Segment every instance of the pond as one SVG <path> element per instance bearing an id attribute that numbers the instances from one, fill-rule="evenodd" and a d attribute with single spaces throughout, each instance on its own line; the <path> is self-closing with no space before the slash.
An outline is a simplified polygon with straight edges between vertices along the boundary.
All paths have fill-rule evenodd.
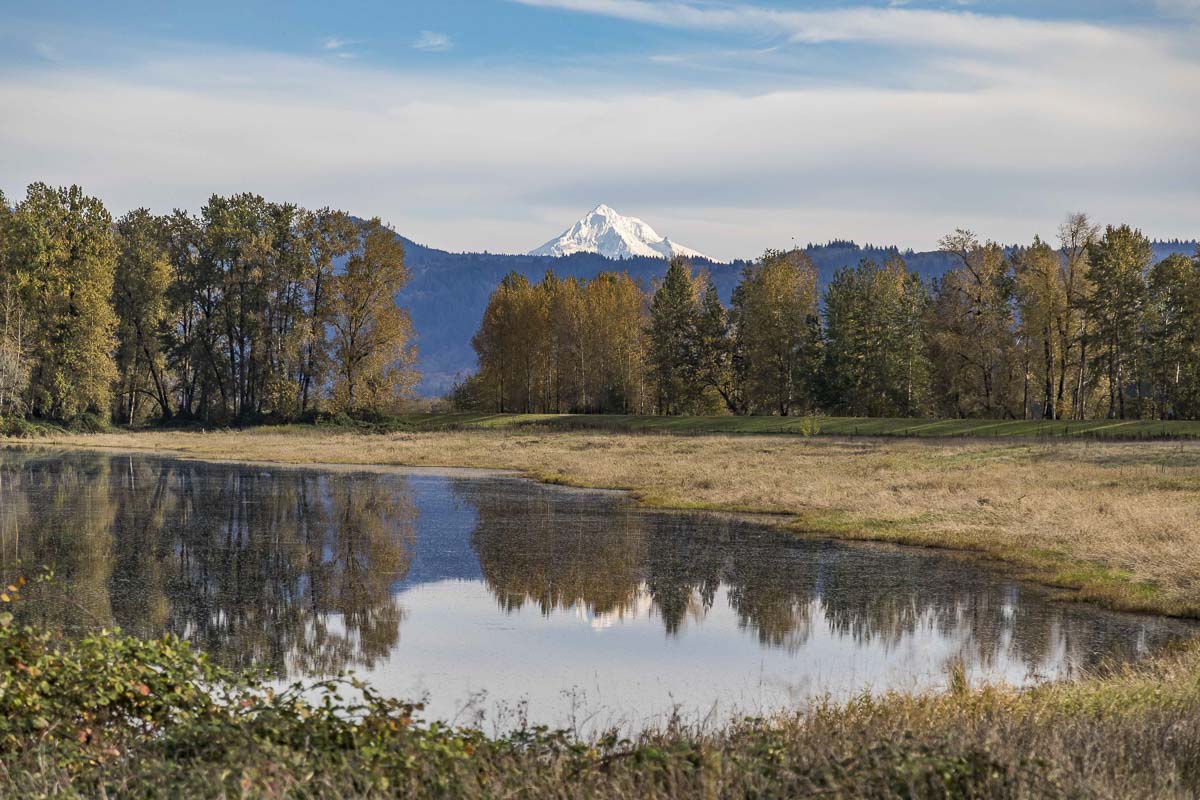
<path id="1" fill-rule="evenodd" d="M 920 690 L 946 685 L 949 665 L 961 662 L 972 682 L 1028 683 L 1070 677 L 1109 662 L 1136 659 L 1197 630 L 1187 623 L 1054 601 L 1049 593 L 969 562 L 928 551 L 800 539 L 747 519 L 645 511 L 619 493 L 564 489 L 505 475 L 476 472 L 319 470 L 197 462 L 155 457 L 8 449 L 0 452 L 0 568 L 6 580 L 52 566 L 58 584 L 31 600 L 24 614 L 74 630 L 112 624 L 137 635 L 178 634 L 230 665 L 267 665 L 281 680 L 326 675 L 350 668 L 395 697 L 427 700 L 426 717 L 502 728 L 527 721 L 586 729 L 651 726 L 675 713 L 690 721 L 714 720 L 889 689 Z"/>

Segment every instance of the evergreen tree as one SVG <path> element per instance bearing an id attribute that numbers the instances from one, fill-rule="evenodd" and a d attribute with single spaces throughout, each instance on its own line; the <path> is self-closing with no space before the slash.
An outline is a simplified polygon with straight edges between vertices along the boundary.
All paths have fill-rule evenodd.
<path id="1" fill-rule="evenodd" d="M 748 413 L 768 412 L 784 416 L 811 408 L 815 400 L 821 354 L 821 335 L 817 304 L 816 271 L 811 259 L 799 249 L 787 252 L 768 251 L 761 260 L 745 268 L 741 282 L 734 293 L 732 315 L 735 340 L 733 344 L 739 363 Z"/>
<path id="2" fill-rule="evenodd" d="M 710 275 L 705 274 L 697 324 L 697 338 L 698 378 L 701 386 L 708 390 L 715 391 L 729 412 L 735 414 L 744 413 L 744 397 L 734 369 L 734 351 L 729 329 L 729 315 L 721 302 L 717 288 Z"/>
<path id="3" fill-rule="evenodd" d="M 671 260 L 662 283 L 655 292 L 651 303 L 650 342 L 650 361 L 657 388 L 659 414 L 681 414 L 690 412 L 699 398 L 703 378 L 698 361 L 697 345 L 699 336 L 700 312 L 694 279 L 690 262 L 678 257 Z"/>
<path id="4" fill-rule="evenodd" d="M 865 259 L 856 269 L 842 269 L 836 275 L 825 292 L 825 392 L 831 409 L 854 415 L 877 416 L 910 416 L 924 413 L 929 373 L 924 350 L 923 321 L 927 304 L 927 293 L 918 276 L 909 274 L 902 259 L 895 255 L 883 268 Z"/>

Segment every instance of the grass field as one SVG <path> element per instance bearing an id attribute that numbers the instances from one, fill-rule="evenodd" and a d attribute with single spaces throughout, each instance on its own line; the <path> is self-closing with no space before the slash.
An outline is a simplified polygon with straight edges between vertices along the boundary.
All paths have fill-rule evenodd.
<path id="1" fill-rule="evenodd" d="M 400 707 L 361 726 L 338 711 L 213 712 L 220 724 L 165 724 L 147 736 L 141 717 L 112 721 L 105 736 L 75 734 L 81 710 L 65 705 L 45 730 L 19 727 L 28 696 L 61 698 L 54 686 L 34 676 L 0 693 L 0 707 L 15 733 L 0 742 L 0 795 L 22 796 L 373 797 L 681 798 L 697 797 L 1186 798 L 1200 796 L 1200 643 L 1088 680 L 1021 691 L 1000 687 L 972 691 L 953 679 L 946 695 L 873 697 L 707 730 L 679 728 L 590 742 L 538 729 L 498 739 L 475 732 L 413 725 Z M 1200 617 L 1200 444 L 1177 430 L 1174 441 L 1118 441 L 1116 428 L 1039 437 L 1035 427 L 952 427 L 949 423 L 875 422 L 892 436 L 770 435 L 815 432 L 801 421 L 454 415 L 402 417 L 383 426 L 288 426 L 229 431 L 51 432 L 39 442 L 53 446 L 165 453 L 179 457 L 304 464 L 505 468 L 556 484 L 626 489 L 650 507 L 763 512 L 798 535 L 873 539 L 948 549 L 947 556 L 988 559 L 1006 570 L 1062 588 L 1065 596 L 1120 608 Z M 81 708 L 92 702 L 94 684 L 121 684 L 130 668 L 160 696 L 161 666 L 109 658 L 95 648 L 96 669 L 79 669 Z M 39 637 L 15 640 L 0 623 L 0 649 L 43 647 Z M 136 643 L 117 649 L 157 657 L 162 648 Z M 123 691 L 124 702 L 142 704 L 142 693 Z M 174 720 L 187 717 L 169 703 L 162 712 Z M 15 649 L 9 655 L 28 666 L 34 657 Z M 820 434 L 834 433 L 830 420 L 820 420 Z M 711 433 L 714 423 L 737 427 Z"/>
<path id="2" fill-rule="evenodd" d="M 1181 440 L 1200 439 L 1200 421 L 1108 420 L 1071 421 L 947 419 L 943 420 L 836 417 L 719 416 L 711 417 L 674 417 L 618 415 L 575 415 L 451 413 L 402 415 L 376 425 L 363 425 L 364 429 L 421 431 L 534 427 L 557 431 L 588 430 L 630 432 L 823 435 L 842 436 L 876 436 L 930 438 L 967 437 L 996 438 L 1055 438 L 1121 440 Z"/>
<path id="3" fill-rule="evenodd" d="M 1200 617 L 1200 442 L 1037 439 L 841 437 L 703 433 L 694 427 L 677 436 L 672 429 L 562 430 L 556 427 L 579 421 L 618 425 L 621 418 L 553 418 L 462 416 L 414 418 L 406 431 L 367 435 L 342 427 L 293 426 L 216 432 L 152 431 L 100 434 L 58 434 L 39 441 L 72 446 L 166 452 L 186 457 L 305 464 L 476 467 L 516 470 L 543 481 L 583 487 L 625 489 L 649 507 L 762 513 L 799 535 L 868 539 L 946 549 L 996 562 L 1019 575 L 1064 589 L 1064 594 L 1115 608 Z"/>

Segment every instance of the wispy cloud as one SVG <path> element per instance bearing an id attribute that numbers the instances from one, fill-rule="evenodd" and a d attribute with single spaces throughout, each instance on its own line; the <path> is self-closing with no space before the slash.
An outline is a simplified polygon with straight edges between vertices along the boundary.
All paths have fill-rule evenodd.
<path id="1" fill-rule="evenodd" d="M 1009 242 L 1051 232 L 1062 212 L 1082 207 L 1104 221 L 1137 223 L 1154 236 L 1196 236 L 1200 180 L 1195 131 L 1200 128 L 1200 54 L 1191 46 L 1190 31 L 876 7 L 800 13 L 755 5 L 677 0 L 520 0 L 582 13 L 615 13 L 647 24 L 750 33 L 709 48 L 726 61 L 772 60 L 810 51 L 806 41 L 865 42 L 864 52 L 901 51 L 878 67 L 795 77 L 781 72 L 756 82 L 656 83 L 652 73 L 689 70 L 684 55 L 640 56 L 635 66 L 601 69 L 585 80 L 519 69 L 482 71 L 460 64 L 443 71 L 374 68 L 328 56 L 354 50 L 344 39 L 298 58 L 258 52 L 142 48 L 134 64 L 41 65 L 31 70 L 0 72 L 0 107 L 23 109 L 21 125 L 0 125 L 0 174 L 10 195 L 32 180 L 83 184 L 118 212 L 139 206 L 196 208 L 213 192 L 255 191 L 317 207 L 331 204 L 365 216 L 380 214 L 420 241 L 452 248 L 524 251 L 600 200 L 631 206 L 683 241 L 723 258 L 750 256 L 768 246 L 842 236 L 923 248 L 960 224 Z M 455 43 L 430 31 L 412 44 L 435 52 Z"/>
<path id="2" fill-rule="evenodd" d="M 1200 19 L 1200 0 L 1155 0 L 1157 6 L 1165 13 L 1178 17 Z"/>
<path id="3" fill-rule="evenodd" d="M 453 45 L 451 38 L 446 34 L 427 30 L 421 32 L 420 37 L 412 44 L 415 49 L 431 52 L 444 52 L 451 49 Z"/>
<path id="4" fill-rule="evenodd" d="M 361 40 L 346 39 L 338 37 L 327 37 L 321 42 L 321 49 L 332 51 L 339 51 L 344 49 L 361 43 Z"/>
<path id="5" fill-rule="evenodd" d="M 1116 43 L 1122 38 L 1118 30 L 1084 22 L 1044 20 L 981 14 L 964 10 L 949 11 L 912 8 L 895 3 L 887 7 L 855 6 L 820 11 L 790 11 L 744 3 L 716 5 L 679 0 L 511 0 L 522 5 L 612 17 L 656 26 L 777 35 L 797 43 L 863 42 L 931 47 L 941 50 L 959 50 L 1016 52 L 1051 46 L 1088 44 L 1096 47 Z M 1163 0 L 1167 2 L 1191 3 L 1198 0 Z"/>

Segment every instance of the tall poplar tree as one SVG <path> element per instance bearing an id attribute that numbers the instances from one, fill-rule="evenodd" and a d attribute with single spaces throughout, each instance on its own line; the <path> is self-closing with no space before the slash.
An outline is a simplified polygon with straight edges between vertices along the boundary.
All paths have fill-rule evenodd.
<path id="1" fill-rule="evenodd" d="M 1065 363 L 1065 355 L 1061 350 L 1064 344 L 1061 332 L 1069 327 L 1066 317 L 1069 307 L 1062 276 L 1062 255 L 1036 236 L 1032 245 L 1017 252 L 1013 258 L 1021 338 L 1032 355 L 1031 363 L 1027 365 L 1027 372 L 1036 379 L 1043 419 L 1058 419 L 1063 411 L 1057 404 L 1064 378 L 1061 372 Z M 1027 408 L 1029 404 L 1027 398 L 1022 405 Z"/>
<path id="2" fill-rule="evenodd" d="M 346 260 L 344 271 L 334 278 L 331 323 L 333 330 L 333 407 L 350 412 L 365 411 L 375 413 L 394 411 L 415 385 L 417 375 L 413 367 L 416 355 L 412 326 L 408 313 L 396 304 L 396 295 L 406 283 L 409 275 L 404 262 L 404 248 L 397 236 L 377 218 L 359 223 L 359 243 Z"/>
<path id="3" fill-rule="evenodd" d="M 1154 256 L 1149 240 L 1139 231 L 1124 225 L 1118 227 L 1108 226 L 1103 237 L 1090 248 L 1089 279 L 1095 287 L 1089 305 L 1096 328 L 1095 337 L 1100 350 L 1095 356 L 1101 359 L 1108 386 L 1108 417 L 1125 419 L 1130 410 L 1135 410 L 1141 397 L 1137 342 L 1145 301 L 1146 289 L 1145 278 Z M 1132 389 L 1134 409 L 1127 408 L 1127 395 Z"/>
<path id="4" fill-rule="evenodd" d="M 145 209 L 138 209 L 123 216 L 116 224 L 119 253 L 116 266 L 113 305 L 118 318 L 116 364 L 120 378 L 120 418 L 132 423 L 138 416 L 139 398 L 145 393 L 157 405 L 158 415 L 163 419 L 170 419 L 172 411 L 162 342 L 170 311 L 167 296 L 171 273 L 167 252 L 163 243 L 161 222 Z"/>
<path id="5" fill-rule="evenodd" d="M 55 419 L 72 419 L 85 412 L 108 413 L 116 371 L 112 356 L 117 322 L 111 301 L 117 252 L 111 217 L 99 199 L 85 195 L 78 186 L 55 189 L 37 182 L 29 187 L 26 198 L 15 211 L 31 235 L 28 249 L 22 254 L 27 272 L 22 288 L 32 325 L 30 340 L 30 408 L 37 415 Z"/>
<path id="6" fill-rule="evenodd" d="M 1002 247 L 992 242 L 982 243 L 971 231 L 959 230 L 943 238 L 939 248 L 955 258 L 957 265 L 936 281 L 930 317 L 930 339 L 935 368 L 935 391 L 940 400 L 942 413 L 951 416 L 1013 417 L 1017 415 L 1018 403 L 1016 388 L 1021 385 L 1021 367 L 1015 338 L 1014 287 L 1011 271 Z"/>
<path id="7" fill-rule="evenodd" d="M 23 271 L 20 266 L 20 250 L 25 240 L 18 219 L 13 213 L 4 195 L 0 191 L 0 415 L 23 413 L 25 396 L 29 375 L 29 365 L 25 353 L 28 335 L 28 322 L 21 290 Z"/>

